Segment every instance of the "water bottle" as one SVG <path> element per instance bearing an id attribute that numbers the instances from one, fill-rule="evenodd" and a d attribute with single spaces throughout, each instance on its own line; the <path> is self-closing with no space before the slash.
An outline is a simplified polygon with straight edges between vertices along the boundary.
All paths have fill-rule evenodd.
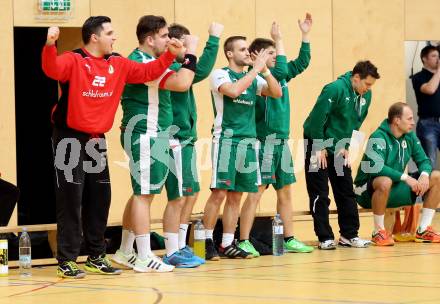
<path id="1" fill-rule="evenodd" d="M 205 239 L 206 241 L 205 230 L 204 225 L 200 219 L 198 219 L 194 227 L 194 243 L 193 247 L 195 255 L 203 259 L 205 259 Z"/>
<path id="2" fill-rule="evenodd" d="M 8 274 L 8 241 L 5 239 L 1 239 L 0 242 L 0 276 L 7 276 Z"/>
<path id="3" fill-rule="evenodd" d="M 279 214 L 276 214 L 276 215 L 273 220 L 272 227 L 272 243 L 273 255 L 276 256 L 280 256 L 284 254 L 284 240 L 283 227 L 283 223 L 281 219 Z"/>
<path id="4" fill-rule="evenodd" d="M 21 234 L 19 241 L 19 265 L 20 275 L 23 276 L 31 276 L 31 242 L 29 234 L 27 232 L 27 228 L 23 228 L 23 232 Z"/>

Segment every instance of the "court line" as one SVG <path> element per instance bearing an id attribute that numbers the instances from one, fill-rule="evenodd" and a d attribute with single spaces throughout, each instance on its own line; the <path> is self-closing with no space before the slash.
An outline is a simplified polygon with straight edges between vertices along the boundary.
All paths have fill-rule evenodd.
<path id="1" fill-rule="evenodd" d="M 264 265 L 241 267 L 237 267 L 225 269 L 224 268 L 207 270 L 199 270 L 196 272 L 189 272 L 173 273 L 173 275 L 183 276 L 188 275 L 191 277 L 202 277 L 197 275 L 197 273 L 205 273 L 223 271 L 231 271 L 249 269 L 256 269 L 260 268 L 294 266 L 299 264 L 301 265 L 322 264 L 332 262 L 339 262 L 363 260 L 380 259 L 400 258 L 402 257 L 440 254 L 440 253 L 431 253 L 422 253 L 398 255 L 390 255 L 381 257 L 361 258 L 352 258 L 340 260 L 329 260 L 308 262 L 292 263 L 276 265 Z M 40 290 L 53 286 L 55 287 L 76 288 L 68 285 L 64 286 L 54 286 L 58 283 L 63 283 L 63 279 L 60 281 L 51 282 L 43 281 L 33 281 L 36 282 L 43 282 L 46 284 L 32 290 L 10 295 L 9 297 L 28 294 Z M 158 299 L 154 303 L 158 303 L 163 299 L 163 294 L 158 289 L 152 288 L 158 296 Z M 400 287 L 433 288 L 431 287 L 421 286 L 395 285 L 389 285 L 387 286 Z M 346 284 L 348 283 L 332 282 L 306 281 L 302 282 L 319 283 Z M 87 280 L 81 280 L 82 282 L 87 281 L 103 280 L 103 277 L 95 279 Z M 122 277 L 118 276 L 106 279 L 119 279 Z M 64 281 L 66 283 L 75 283 L 71 281 Z M 133 275 L 128 275 L 127 278 L 133 277 Z M 379 284 L 383 287 L 388 285 Z M 376 286 L 377 284 L 367 284 Z M 101 288 L 97 290 L 107 290 Z M 360 283 L 351 283 L 355 285 Z M 111 287 L 109 290 L 114 290 Z M 121 290 L 124 291 L 131 291 L 129 290 Z M 222 277 L 226 280 L 228 278 Z M 270 280 L 269 278 L 264 280 Z M 25 280 L 31 282 L 31 280 Z M 286 281 L 292 281 L 291 279 Z M 295 282 L 301 282 L 300 280 Z M 313 298 L 308 300 L 314 300 Z"/>
<path id="2" fill-rule="evenodd" d="M 311 301 L 322 303 L 345 303 L 368 304 L 390 304 L 390 302 L 362 301 L 340 300 L 333 300 L 314 298 L 308 298 L 285 296 L 258 296 L 252 295 L 230 294 L 203 293 L 181 292 L 162 292 L 156 288 L 147 288 L 154 291 L 158 297 L 154 303 L 157 304 L 162 300 L 164 295 L 172 295 L 201 296 L 222 297 L 243 298 L 247 298 L 257 300 L 277 300 L 290 301 L 294 300 Z M 85 291 L 107 291 L 132 292 L 145 293 L 146 286 L 141 289 L 105 288 L 99 288 L 88 286 L 71 286 L 60 284 L 62 285 L 53 285 L 53 287 L 58 288 L 65 288 L 82 289 Z M 37 296 L 46 296 L 53 295 L 53 293 L 49 294 L 40 294 Z M 63 291 L 62 294 L 67 294 L 68 292 Z M 77 291 L 72 291 L 72 293 L 77 293 Z M 28 294 L 27 296 L 36 296 Z"/>
<path id="3" fill-rule="evenodd" d="M 57 281 L 53 282 L 49 284 L 44 285 L 30 290 L 14 294 L 7 296 L 7 297 L 11 298 L 9 297 L 21 296 L 19 295 L 29 294 L 55 285 L 64 279 L 60 279 Z"/>
<path id="4" fill-rule="evenodd" d="M 291 300 L 300 301 L 310 301 L 322 303 L 345 303 L 366 304 L 390 304 L 390 302 L 363 301 L 355 300 L 357 301 L 347 300 L 321 299 L 317 298 L 298 297 L 284 296 L 258 296 L 252 295 L 230 294 L 203 293 L 181 292 L 165 292 L 164 291 L 165 295 L 171 294 L 191 296 L 203 296 L 222 297 L 245 298 L 256 300 L 278 300 L 293 301 Z M 396 304 L 405 304 L 402 302 L 393 302 Z"/>
<path id="5" fill-rule="evenodd" d="M 385 259 L 394 258 L 398 258 L 412 256 L 420 256 L 435 255 L 439 255 L 440 252 L 436 252 L 432 253 L 428 253 L 407 254 L 403 255 L 391 255 L 382 257 L 358 258 L 339 259 L 307 262 L 289 263 L 273 265 L 274 264 L 268 265 L 261 265 L 242 267 L 235 267 L 226 269 L 222 268 L 216 269 L 198 270 L 197 272 L 211 272 L 226 271 L 232 270 L 255 269 L 262 268 L 281 267 L 303 265 L 322 264 L 336 262 L 346 262 L 350 261 L 369 260 Z M 175 275 L 184 275 L 187 273 L 180 272 L 176 272 Z"/>

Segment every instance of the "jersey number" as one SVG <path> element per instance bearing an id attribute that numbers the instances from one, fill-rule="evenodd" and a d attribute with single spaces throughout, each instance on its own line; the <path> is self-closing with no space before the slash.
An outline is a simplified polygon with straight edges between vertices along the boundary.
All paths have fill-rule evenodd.
<path id="1" fill-rule="evenodd" d="M 104 87 L 106 81 L 106 77 L 99 76 L 95 76 L 95 77 L 92 83 L 93 86 L 102 87 Z"/>

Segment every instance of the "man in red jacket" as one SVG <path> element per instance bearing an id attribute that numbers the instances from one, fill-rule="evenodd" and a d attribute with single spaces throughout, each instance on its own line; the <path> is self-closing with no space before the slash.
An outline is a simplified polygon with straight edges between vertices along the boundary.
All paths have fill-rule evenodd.
<path id="1" fill-rule="evenodd" d="M 183 51 L 182 43 L 174 38 L 168 45 L 168 50 L 157 60 L 145 64 L 132 61 L 112 52 L 112 46 L 116 39 L 109 16 L 96 16 L 87 19 L 82 28 L 82 36 L 84 47 L 58 56 L 55 43 L 59 36 L 59 30 L 56 26 L 48 29 L 47 41 L 42 54 L 42 67 L 47 76 L 60 82 L 62 94 L 52 113 L 52 120 L 54 127 L 52 139 L 56 180 L 58 263 L 57 276 L 69 278 L 81 278 L 85 276 L 85 272 L 77 267 L 76 260 L 80 250 L 82 236 L 88 256 L 84 269 L 89 272 L 101 274 L 120 274 L 121 270 L 112 267 L 105 255 L 104 234 L 106 227 L 111 198 L 110 177 L 107 163 L 105 133 L 111 129 L 125 83 L 144 83 L 158 78 L 172 63 L 178 53 Z"/>

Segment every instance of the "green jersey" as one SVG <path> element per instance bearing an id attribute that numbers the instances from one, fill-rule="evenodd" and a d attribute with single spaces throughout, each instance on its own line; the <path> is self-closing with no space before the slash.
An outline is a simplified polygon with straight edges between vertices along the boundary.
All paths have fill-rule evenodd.
<path id="1" fill-rule="evenodd" d="M 157 80 L 143 84 L 126 84 L 121 100 L 123 112 L 122 127 L 138 133 L 144 133 L 152 137 L 169 137 L 168 133 L 168 129 L 171 125 L 173 121 L 173 113 L 171 104 L 170 91 L 163 89 L 163 85 L 165 81 L 173 71 L 168 69 Z M 137 48 L 127 57 L 132 60 L 145 63 L 157 59 Z"/>
<path id="2" fill-rule="evenodd" d="M 197 139 L 196 123 L 197 119 L 197 115 L 195 99 L 192 86 L 191 85 L 190 89 L 184 92 L 171 92 L 171 96 L 173 112 L 173 124 L 179 128 L 179 131 L 173 136 L 179 139 L 191 139 L 191 142 L 195 142 Z M 219 45 L 219 38 L 215 36 L 210 36 L 207 42 L 202 54 L 197 63 L 193 84 L 197 83 L 208 77 L 211 71 L 214 66 L 218 51 Z M 179 70 L 181 66 L 180 64 L 175 65 L 173 64 L 170 68 L 173 70 Z"/>
<path id="3" fill-rule="evenodd" d="M 308 66 L 310 62 L 310 44 L 303 42 L 300 49 L 298 57 L 294 60 L 287 62 L 286 56 L 281 55 L 277 56 L 275 67 L 271 69 L 271 73 L 278 81 L 282 89 L 282 97 L 276 98 L 261 96 L 257 96 L 256 115 L 256 124 L 257 136 L 260 140 L 264 140 L 268 135 L 275 134 L 276 138 L 281 139 L 286 139 L 289 137 L 290 129 L 290 105 L 289 92 L 287 83 L 292 79 L 304 71 Z"/>
<path id="4" fill-rule="evenodd" d="M 252 84 L 235 99 L 224 95 L 219 92 L 219 87 L 226 83 L 232 83 L 237 81 L 246 75 L 246 72 L 238 73 L 226 68 L 214 70 L 211 76 L 211 92 L 215 118 L 212 132 L 215 141 L 225 137 L 232 138 L 233 142 L 238 142 L 242 139 L 247 138 L 256 138 L 255 107 L 257 95 L 261 95 L 261 91 L 267 84 L 263 77 L 258 76 L 253 80 Z"/>

